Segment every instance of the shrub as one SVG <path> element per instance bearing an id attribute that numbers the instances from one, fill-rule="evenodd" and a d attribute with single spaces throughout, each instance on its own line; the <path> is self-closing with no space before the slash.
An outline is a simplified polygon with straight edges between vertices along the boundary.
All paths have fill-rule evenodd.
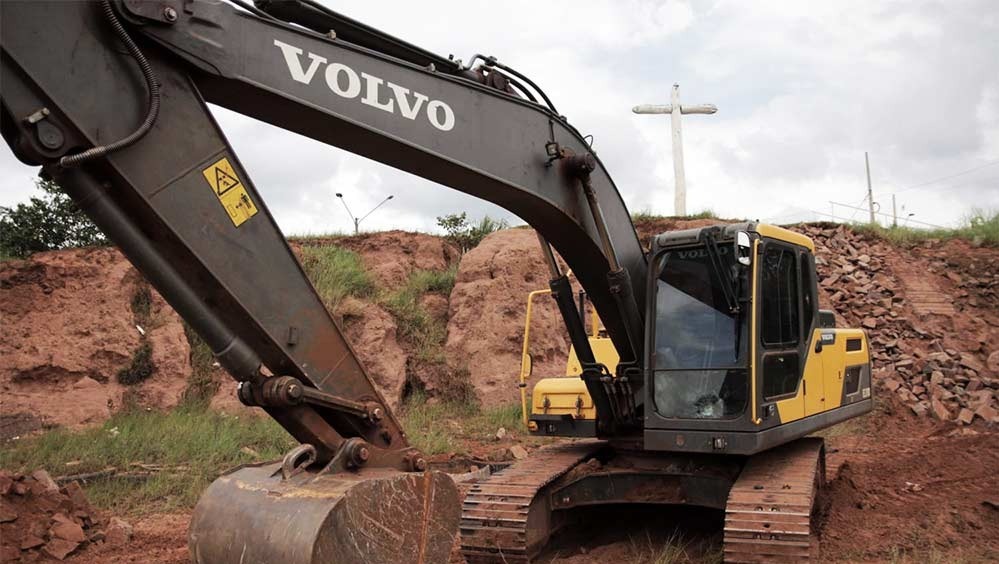
<path id="1" fill-rule="evenodd" d="M 133 353 L 132 358 L 128 366 L 121 369 L 117 374 L 117 380 L 124 385 L 132 385 L 137 384 L 149 378 L 155 371 L 155 366 L 152 361 L 152 346 L 148 339 L 143 337 L 139 346 Z"/>
<path id="2" fill-rule="evenodd" d="M 497 220 L 485 215 L 477 224 L 469 223 L 466 211 L 459 214 L 453 214 L 437 217 L 437 223 L 445 232 L 445 239 L 454 244 L 463 253 L 477 246 L 488 234 L 508 227 L 508 223 L 504 219 Z"/>
<path id="3" fill-rule="evenodd" d="M 11 257 L 24 258 L 36 252 L 67 248 L 100 245 L 107 244 L 107 240 L 96 226 L 56 184 L 50 181 L 36 180 L 36 188 L 42 192 L 42 196 L 30 198 L 29 203 L 21 203 L 14 207 L 0 207 L 0 255 Z"/>

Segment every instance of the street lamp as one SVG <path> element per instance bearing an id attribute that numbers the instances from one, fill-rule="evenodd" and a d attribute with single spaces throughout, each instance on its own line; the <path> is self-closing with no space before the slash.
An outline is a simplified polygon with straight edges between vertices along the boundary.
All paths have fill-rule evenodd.
<path id="1" fill-rule="evenodd" d="M 673 160 L 675 176 L 675 215 L 680 216 L 686 216 L 685 198 L 686 194 L 684 165 L 683 160 L 681 122 L 681 114 L 713 114 L 717 112 L 716 106 L 710 104 L 692 105 L 681 105 L 679 101 L 679 85 L 674 83 L 671 96 L 671 104 L 663 105 L 640 105 L 633 107 L 632 111 L 637 114 L 671 114 Z"/>
<path id="2" fill-rule="evenodd" d="M 376 210 L 395 196 L 389 195 L 366 214 L 359 218 L 354 216 L 345 201 L 342 193 L 335 193 L 336 197 L 340 200 L 353 221 L 355 229 L 355 235 L 359 234 L 359 223 L 368 217 Z"/>

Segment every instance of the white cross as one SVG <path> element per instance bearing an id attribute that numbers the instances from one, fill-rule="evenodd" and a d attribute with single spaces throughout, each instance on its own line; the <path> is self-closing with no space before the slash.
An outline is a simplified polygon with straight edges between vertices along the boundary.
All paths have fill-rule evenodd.
<path id="1" fill-rule="evenodd" d="M 637 114 L 670 114 L 671 118 L 673 158 L 675 177 L 675 216 L 686 216 L 686 192 L 682 145 L 681 114 L 713 114 L 717 112 L 717 107 L 711 104 L 695 105 L 681 105 L 679 101 L 679 84 L 674 84 L 672 89 L 671 104 L 665 105 L 640 105 L 633 107 L 632 111 Z"/>

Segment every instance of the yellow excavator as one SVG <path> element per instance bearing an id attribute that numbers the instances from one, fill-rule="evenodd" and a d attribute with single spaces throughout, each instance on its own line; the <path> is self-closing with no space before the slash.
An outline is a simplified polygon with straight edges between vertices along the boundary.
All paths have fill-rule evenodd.
<path id="1" fill-rule="evenodd" d="M 580 516 L 579 507 L 622 503 L 699 505 L 725 511 L 724 549 L 726 561 L 804 561 L 815 546 L 810 518 L 824 475 L 823 441 L 808 434 L 872 409 L 868 340 L 860 330 L 834 329 L 832 314 L 818 309 L 813 244 L 805 237 L 776 227 L 750 223 L 662 233 L 644 250 L 620 194 L 592 145 L 532 79 L 492 56 L 474 55 L 466 61 L 436 55 L 331 10 L 315 0 L 216 0 L 0 1 L 0 132 L 16 158 L 57 182 L 212 349 L 218 361 L 238 383 L 238 398 L 270 415 L 301 444 L 278 461 L 235 468 L 211 484 L 195 508 L 188 536 L 192 560 L 198 564 L 447 563 L 457 536 L 466 562 L 527 562 L 535 558 L 552 534 Z M 532 392 L 531 433 L 579 439 L 551 446 L 472 485 L 463 498 L 450 475 L 428 468 L 312 287 L 257 189 L 210 112 L 209 102 L 501 205 L 536 229 L 549 272 L 550 288 L 573 348 L 573 376 L 541 381 Z M 589 335 L 556 252 L 571 270 L 600 318 L 606 337 Z M 279 156 L 291 170 L 303 166 L 292 154 Z"/>
<path id="2" fill-rule="evenodd" d="M 570 449 L 587 451 L 588 471 L 545 476 L 529 503 L 525 499 L 520 510 L 530 514 L 539 499 L 554 498 L 559 512 L 580 506 L 629 502 L 700 505 L 726 511 L 724 547 L 726 561 L 804 561 L 815 554 L 812 514 L 824 475 L 824 454 L 821 439 L 799 438 L 871 409 L 870 357 L 866 335 L 862 329 L 836 329 L 834 313 L 818 309 L 813 241 L 803 235 L 775 226 L 744 222 L 665 233 L 653 238 L 651 254 L 655 271 L 650 275 L 646 341 L 654 411 L 645 413 L 644 446 L 654 442 L 668 453 L 657 466 L 645 455 L 642 466 L 633 468 L 634 458 L 600 445 Z M 529 396 L 521 393 L 525 425 L 533 435 L 590 437 L 598 423 L 598 410 L 582 379 L 583 365 L 573 344 L 569 351 L 564 376 L 539 379 Z M 620 359 L 595 310 L 591 310 L 587 341 L 597 362 L 614 374 Z M 524 391 L 531 373 L 530 330 L 535 298 L 551 290 L 538 290 L 528 295 L 519 386 Z M 712 251 L 703 244 L 709 232 L 735 242 Z M 729 295 L 719 282 L 718 272 L 740 271 Z M 548 536 L 537 535 L 524 554 L 536 554 Z M 738 455 L 721 457 L 677 458 L 679 452 Z M 586 293 L 578 292 L 579 318 L 587 317 Z M 550 525 L 549 534 L 572 521 L 564 516 Z M 670 465 L 697 460 L 697 472 Z M 545 456 L 519 465 L 548 466 Z M 737 472 L 724 471 L 733 460 L 743 461 Z M 486 549 L 466 541 L 466 551 Z M 496 516 L 506 509 L 493 506 Z M 489 495 L 477 500 L 486 506 Z"/>

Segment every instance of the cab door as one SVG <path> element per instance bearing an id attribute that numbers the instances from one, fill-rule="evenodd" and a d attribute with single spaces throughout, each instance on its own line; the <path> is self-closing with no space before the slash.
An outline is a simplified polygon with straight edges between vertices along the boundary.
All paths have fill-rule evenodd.
<path id="1" fill-rule="evenodd" d="M 800 281 L 801 309 L 801 321 L 805 345 L 804 352 L 805 356 L 802 387 L 803 405 L 803 416 L 808 416 L 823 412 L 827 409 L 825 384 L 826 380 L 825 371 L 829 368 L 824 361 L 823 349 L 824 345 L 822 330 L 818 326 L 817 286 L 816 281 L 814 256 L 809 251 L 799 251 Z"/>
<path id="2" fill-rule="evenodd" d="M 759 319 L 758 336 L 757 377 L 764 413 L 771 413 L 775 404 L 781 424 L 802 418 L 805 412 L 804 396 L 801 392 L 803 365 L 803 355 L 801 317 L 799 262 L 798 250 L 794 246 L 773 240 L 765 240 L 758 267 L 759 276 L 758 309 Z"/>

